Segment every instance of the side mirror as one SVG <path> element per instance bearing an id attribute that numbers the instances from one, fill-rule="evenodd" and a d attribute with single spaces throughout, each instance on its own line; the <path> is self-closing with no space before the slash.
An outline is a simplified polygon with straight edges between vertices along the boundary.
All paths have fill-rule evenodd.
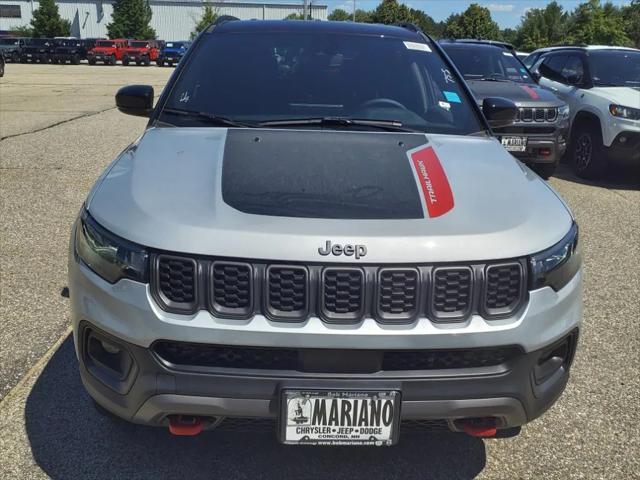
<path id="1" fill-rule="evenodd" d="M 483 99 L 482 110 L 489 124 L 493 128 L 497 128 L 509 126 L 517 121 L 519 111 L 514 102 L 505 98 L 497 97 L 491 97 Z"/>
<path id="2" fill-rule="evenodd" d="M 536 82 L 539 82 L 541 78 L 541 74 L 537 71 L 530 71 L 530 75 L 532 79 Z"/>
<path id="3" fill-rule="evenodd" d="M 120 88 L 116 94 L 116 105 L 119 111 L 130 115 L 148 117 L 153 110 L 154 90 L 152 86 L 148 85 L 131 85 Z"/>

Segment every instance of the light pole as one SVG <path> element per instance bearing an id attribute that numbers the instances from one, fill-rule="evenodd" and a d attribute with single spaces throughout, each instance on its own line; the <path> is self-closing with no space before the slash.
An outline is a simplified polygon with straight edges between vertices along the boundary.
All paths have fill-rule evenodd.
<path id="1" fill-rule="evenodd" d="M 356 0 L 353 0 L 353 22 L 356 22 Z"/>

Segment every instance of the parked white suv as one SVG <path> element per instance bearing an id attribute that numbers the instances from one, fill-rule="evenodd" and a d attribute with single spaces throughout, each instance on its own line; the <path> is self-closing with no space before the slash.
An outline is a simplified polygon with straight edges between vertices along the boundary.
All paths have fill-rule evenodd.
<path id="1" fill-rule="evenodd" d="M 540 77 L 540 85 L 551 90 L 570 106 L 570 142 L 568 153 L 571 165 L 580 177 L 593 178 L 601 174 L 610 160 L 640 163 L 640 50 L 630 48 L 599 46 L 580 47 L 556 47 L 533 52 L 535 60 L 531 67 L 532 74 Z"/>

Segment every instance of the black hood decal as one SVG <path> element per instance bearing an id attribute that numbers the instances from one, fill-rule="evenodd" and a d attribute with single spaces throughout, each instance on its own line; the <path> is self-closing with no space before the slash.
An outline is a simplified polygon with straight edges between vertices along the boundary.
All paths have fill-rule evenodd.
<path id="1" fill-rule="evenodd" d="M 250 214 L 310 218 L 351 219 L 415 219 L 424 218 L 421 200 L 414 176 L 407 158 L 407 152 L 427 142 L 424 135 L 366 132 L 355 132 L 299 130 L 259 130 L 229 129 L 225 145 L 222 173 L 222 194 L 224 202 L 237 210 Z"/>
<path id="2" fill-rule="evenodd" d="M 491 97 L 503 97 L 512 100 L 519 106 L 548 107 L 557 107 L 563 104 L 553 93 L 540 87 L 535 84 L 523 84 L 510 81 L 489 81 L 467 80 L 468 84 L 477 100 L 481 103 L 484 98 Z"/>

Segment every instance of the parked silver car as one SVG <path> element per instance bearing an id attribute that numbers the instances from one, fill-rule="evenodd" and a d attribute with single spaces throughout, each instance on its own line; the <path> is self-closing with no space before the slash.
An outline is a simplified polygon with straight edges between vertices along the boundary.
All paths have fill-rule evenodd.
<path id="1" fill-rule="evenodd" d="M 501 98 L 486 98 L 481 109 L 439 45 L 414 28 L 334 22 L 238 21 L 224 18 L 207 29 L 189 49 L 153 109 L 153 87 L 136 85 L 122 88 L 115 99 L 121 112 L 151 117 L 146 132 L 114 161 L 94 185 L 73 228 L 69 261 L 69 282 L 75 342 L 83 384 L 100 409 L 135 423 L 168 427 L 176 435 L 193 435 L 218 425 L 226 417 L 265 417 L 277 422 L 278 437 L 284 443 L 388 445 L 397 442 L 404 420 L 427 419 L 479 437 L 531 422 L 549 408 L 564 390 L 576 347 L 581 316 L 581 270 L 578 230 L 570 212 L 551 187 L 512 157 L 492 134 L 490 126 L 507 125 L 517 117 L 516 105 Z"/>

